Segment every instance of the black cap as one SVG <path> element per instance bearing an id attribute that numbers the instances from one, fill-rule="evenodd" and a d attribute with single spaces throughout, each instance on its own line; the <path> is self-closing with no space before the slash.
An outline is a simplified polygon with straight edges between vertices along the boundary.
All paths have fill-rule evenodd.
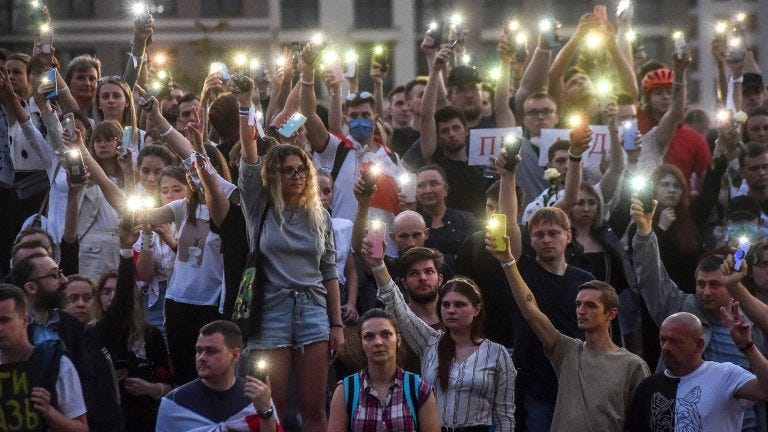
<path id="1" fill-rule="evenodd" d="M 464 65 L 460 65 L 453 68 L 450 73 L 447 82 L 447 86 L 450 87 L 457 86 L 463 84 L 476 84 L 482 82 L 476 69 L 472 67 Z"/>
<path id="2" fill-rule="evenodd" d="M 764 85 L 763 79 L 760 74 L 756 73 L 744 73 L 743 78 L 742 89 L 753 88 L 757 88 L 763 91 Z"/>
<path id="3" fill-rule="evenodd" d="M 727 210 L 727 219 L 730 221 L 738 221 L 759 219 L 761 215 L 761 209 L 758 203 L 752 198 L 745 195 L 732 198 L 729 202 Z"/>

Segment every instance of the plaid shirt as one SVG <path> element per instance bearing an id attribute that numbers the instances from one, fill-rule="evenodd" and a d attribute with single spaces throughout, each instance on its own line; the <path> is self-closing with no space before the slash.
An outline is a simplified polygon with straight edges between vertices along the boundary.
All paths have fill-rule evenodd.
<path id="1" fill-rule="evenodd" d="M 414 426 L 412 416 L 406 402 L 403 387 L 404 373 L 402 369 L 397 368 L 395 379 L 382 403 L 379 398 L 376 389 L 372 387 L 368 381 L 367 370 L 361 371 L 360 397 L 358 406 L 350 429 L 354 432 L 388 432 L 392 431 L 403 432 L 415 432 L 419 430 Z M 422 379 L 418 391 L 418 401 L 414 401 L 420 406 L 427 400 L 432 390 L 431 386 Z"/>

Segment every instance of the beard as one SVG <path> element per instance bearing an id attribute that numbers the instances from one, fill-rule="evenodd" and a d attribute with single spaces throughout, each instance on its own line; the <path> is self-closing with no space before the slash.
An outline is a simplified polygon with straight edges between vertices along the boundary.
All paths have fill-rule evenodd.
<path id="1" fill-rule="evenodd" d="M 438 295 L 437 289 L 434 289 L 427 292 L 413 292 L 409 291 L 409 298 L 412 302 L 424 305 L 424 304 L 428 304 L 436 299 Z"/>
<path id="2" fill-rule="evenodd" d="M 34 303 L 36 308 L 40 309 L 49 310 L 57 309 L 62 307 L 64 303 L 64 293 L 61 289 L 51 292 L 44 291 L 40 291 Z"/>

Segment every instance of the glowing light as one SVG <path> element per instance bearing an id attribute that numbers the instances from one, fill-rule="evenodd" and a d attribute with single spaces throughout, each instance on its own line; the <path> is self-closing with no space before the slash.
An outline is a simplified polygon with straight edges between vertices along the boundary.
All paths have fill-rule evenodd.
<path id="1" fill-rule="evenodd" d="M 286 62 L 286 58 L 283 56 L 277 56 L 276 58 L 275 56 L 274 62 L 276 66 L 280 67 L 284 66 Z"/>
<path id="2" fill-rule="evenodd" d="M 580 114 L 572 114 L 568 119 L 568 124 L 571 128 L 575 128 L 581 125 L 582 123 L 582 118 Z"/>
<path id="3" fill-rule="evenodd" d="M 80 157 L 81 155 L 80 150 L 78 149 L 72 149 L 68 151 L 68 157 L 72 159 L 76 159 Z"/>
<path id="4" fill-rule="evenodd" d="M 139 16 L 145 13 L 147 13 L 147 5 L 144 3 L 138 2 L 133 4 L 131 8 L 132 12 L 134 15 Z"/>
<path id="5" fill-rule="evenodd" d="M 730 110 L 725 110 L 725 109 L 717 112 L 716 117 L 718 121 L 722 124 L 728 122 L 731 118 L 731 114 Z"/>
<path id="6" fill-rule="evenodd" d="M 552 30 L 553 28 L 553 24 L 551 20 L 549 19 L 542 19 L 539 23 L 538 27 L 539 27 L 540 32 L 548 32 Z"/>
<path id="7" fill-rule="evenodd" d="M 728 39 L 728 46 L 732 48 L 737 48 L 741 47 L 742 43 L 742 39 L 739 37 L 733 37 Z"/>
<path id="8" fill-rule="evenodd" d="M 738 22 L 743 22 L 746 20 L 747 16 L 747 15 L 745 12 L 741 11 L 736 14 L 735 19 Z"/>
<path id="9" fill-rule="evenodd" d="M 335 50 L 327 50 L 323 53 L 322 60 L 326 65 L 338 63 L 339 57 Z"/>
<path id="10" fill-rule="evenodd" d="M 628 129 L 632 128 L 633 125 L 631 121 L 627 120 L 622 123 L 622 125 L 624 129 Z"/>
<path id="11" fill-rule="evenodd" d="M 379 175 L 382 171 L 382 169 L 380 165 L 376 164 L 372 164 L 369 169 L 370 174 L 374 176 L 374 177 Z"/>
<path id="12" fill-rule="evenodd" d="M 41 79 L 41 84 L 46 85 L 44 84 L 49 84 L 51 82 L 49 78 L 47 76 L 43 76 Z"/>
<path id="13" fill-rule="evenodd" d="M 745 236 L 741 236 L 739 239 L 739 243 L 741 244 L 749 242 L 749 238 Z"/>
<path id="14" fill-rule="evenodd" d="M 410 175 L 407 173 L 403 173 L 405 174 L 401 174 L 398 178 L 398 183 L 403 186 L 409 183 L 410 181 Z"/>
<path id="15" fill-rule="evenodd" d="M 158 92 L 161 90 L 162 90 L 163 85 L 162 84 L 160 81 L 153 81 L 150 85 L 150 89 L 154 92 Z"/>
<path id="16" fill-rule="evenodd" d="M 723 21 L 719 21 L 715 24 L 714 29 L 715 33 L 721 35 L 726 33 L 728 28 L 728 26 L 727 22 Z"/>
<path id="17" fill-rule="evenodd" d="M 460 13 L 456 12 L 456 13 L 452 14 L 449 20 L 450 24 L 453 26 L 457 27 L 463 24 L 464 19 L 462 15 Z"/>
<path id="18" fill-rule="evenodd" d="M 142 207 L 142 199 L 141 197 L 137 195 L 132 195 L 134 196 L 129 196 L 126 201 L 126 206 L 129 211 L 133 211 L 134 212 L 141 209 Z"/>
<path id="19" fill-rule="evenodd" d="M 684 38 L 684 33 L 682 32 L 683 31 L 677 30 L 673 32 L 672 35 L 673 40 L 678 41 L 683 40 Z"/>
<path id="20" fill-rule="evenodd" d="M 633 42 L 637 40 L 637 33 L 633 30 L 629 29 L 625 34 L 625 39 L 629 42 Z"/>
<path id="21" fill-rule="evenodd" d="M 165 70 L 159 70 L 157 73 L 157 78 L 160 80 L 166 80 L 168 77 L 168 72 Z"/>
<path id="22" fill-rule="evenodd" d="M 604 97 L 610 95 L 613 89 L 613 84 L 605 78 L 596 82 L 595 87 L 598 94 L 599 95 Z"/>
<path id="23" fill-rule="evenodd" d="M 147 209 L 155 207 L 156 202 L 153 198 L 149 197 L 145 197 L 141 199 L 141 204 L 144 209 Z"/>
<path id="24" fill-rule="evenodd" d="M 630 185 L 632 189 L 632 190 L 637 191 L 635 192 L 641 191 L 646 188 L 648 182 L 647 178 L 644 177 L 640 175 L 637 175 L 630 180 Z"/>
<path id="25" fill-rule="evenodd" d="M 261 360 L 256 361 L 256 367 L 258 370 L 262 370 L 266 369 L 267 365 L 267 363 L 265 360 L 261 359 Z"/>
<path id="26" fill-rule="evenodd" d="M 32 0 L 29 2 L 29 6 L 35 9 L 40 8 L 42 5 L 40 1 L 38 0 Z"/>
<path id="27" fill-rule="evenodd" d="M 624 11 L 630 8 L 631 4 L 630 0 L 622 0 L 618 3 L 617 8 L 618 14 L 620 14 Z"/>
<path id="28" fill-rule="evenodd" d="M 166 63 L 168 59 L 166 54 L 161 52 L 154 55 L 153 60 L 156 64 L 161 66 L 166 64 Z"/>
<path id="29" fill-rule="evenodd" d="M 520 22 L 516 19 L 514 19 L 510 21 L 508 25 L 508 29 L 512 32 L 517 32 L 521 27 Z"/>
<path id="30" fill-rule="evenodd" d="M 384 47 L 381 45 L 375 45 L 373 49 L 373 53 L 376 55 L 382 55 L 384 52 Z"/>
<path id="31" fill-rule="evenodd" d="M 378 220 L 375 220 L 371 221 L 370 225 L 372 229 L 377 230 L 381 228 L 383 226 L 383 222 L 382 222 Z"/>
<path id="32" fill-rule="evenodd" d="M 462 55 L 462 60 L 464 64 L 469 64 L 471 61 L 471 56 L 468 54 L 466 53 Z"/>
<path id="33" fill-rule="evenodd" d="M 260 111 L 256 111 L 256 117 L 259 121 L 263 120 L 263 113 Z"/>
<path id="34" fill-rule="evenodd" d="M 247 62 L 247 57 L 245 53 L 236 53 L 234 57 L 233 58 L 234 63 L 237 67 L 241 67 L 245 65 Z"/>
<path id="35" fill-rule="evenodd" d="M 255 58 L 251 58 L 249 62 L 249 67 L 251 70 L 255 70 L 259 68 L 260 64 L 260 63 L 259 59 L 254 57 Z"/>
<path id="36" fill-rule="evenodd" d="M 527 41 L 527 34 L 523 32 L 519 32 L 515 37 L 515 40 L 516 44 L 520 45 L 524 45 Z"/>
<path id="37" fill-rule="evenodd" d="M 497 219 L 496 218 L 492 218 L 488 220 L 488 225 L 487 223 L 488 228 L 492 230 L 498 227 L 499 223 Z"/>
<path id="38" fill-rule="evenodd" d="M 212 62 L 210 65 L 209 73 L 211 74 L 216 73 L 221 73 L 222 69 L 222 63 L 220 62 Z"/>
<path id="39" fill-rule="evenodd" d="M 40 33 L 47 33 L 51 31 L 51 27 L 49 23 L 44 23 L 40 25 L 39 28 Z"/>
<path id="40" fill-rule="evenodd" d="M 491 68 L 488 73 L 489 79 L 493 81 L 498 81 L 501 76 L 501 67 L 497 66 L 492 68 Z"/>
<path id="41" fill-rule="evenodd" d="M 433 31 L 437 29 L 438 25 L 438 23 L 434 21 L 433 21 L 429 23 L 428 28 L 429 31 Z"/>
<path id="42" fill-rule="evenodd" d="M 321 33 L 316 33 L 310 38 L 310 42 L 314 45 L 319 45 L 323 43 L 325 39 L 323 34 Z"/>
<path id="43" fill-rule="evenodd" d="M 592 49 L 596 49 L 602 45 L 603 40 L 602 36 L 598 33 L 594 32 L 590 32 L 585 36 L 585 41 L 587 48 Z"/>
<path id="44" fill-rule="evenodd" d="M 345 57 L 345 61 L 348 62 L 357 62 L 358 60 L 358 55 L 354 50 L 350 50 L 346 52 Z"/>

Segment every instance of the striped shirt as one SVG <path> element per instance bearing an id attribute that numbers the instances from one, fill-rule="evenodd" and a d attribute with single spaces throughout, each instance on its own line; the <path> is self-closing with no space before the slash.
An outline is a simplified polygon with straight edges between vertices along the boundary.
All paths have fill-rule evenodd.
<path id="1" fill-rule="evenodd" d="M 414 432 L 418 430 L 414 424 L 412 415 L 405 398 L 403 385 L 404 373 L 402 369 L 397 368 L 395 379 L 386 395 L 379 395 L 374 387 L 369 384 L 367 369 L 361 372 L 360 396 L 359 403 L 354 416 L 350 430 L 354 432 Z M 425 381 L 421 379 L 418 391 L 418 400 L 414 402 L 420 406 L 428 400 L 433 388 Z M 343 386 L 343 381 L 338 384 Z"/>
<path id="2" fill-rule="evenodd" d="M 445 331 L 434 329 L 417 317 L 406 303 L 396 284 L 391 279 L 384 285 L 379 287 L 378 297 L 385 304 L 385 308 L 395 316 L 407 343 L 421 359 L 422 378 L 434 386 L 438 410 L 440 415 L 442 425 L 449 427 L 464 427 L 482 425 L 493 425 L 496 432 L 510 432 L 514 430 L 514 392 L 516 371 L 507 350 L 502 346 L 487 339 L 483 340 L 476 351 L 463 362 L 454 361 L 451 366 L 448 387 L 444 389 L 437 385 L 438 343 Z"/>

